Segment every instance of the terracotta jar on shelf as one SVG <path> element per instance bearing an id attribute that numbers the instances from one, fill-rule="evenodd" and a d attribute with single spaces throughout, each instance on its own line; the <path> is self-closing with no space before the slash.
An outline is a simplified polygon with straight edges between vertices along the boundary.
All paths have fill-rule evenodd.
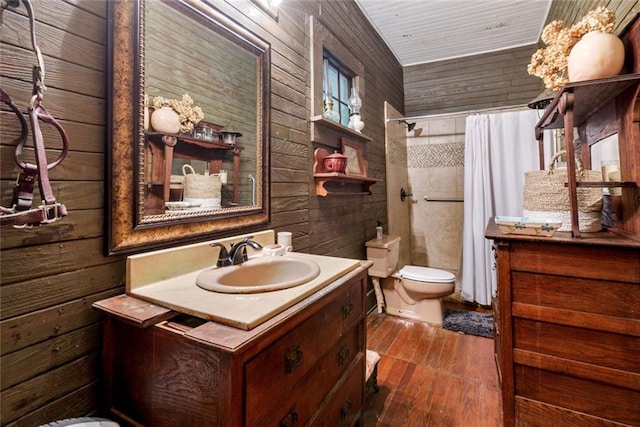
<path id="1" fill-rule="evenodd" d="M 336 151 L 332 154 L 331 154 L 324 158 L 323 162 L 324 168 L 326 172 L 331 172 L 344 173 L 346 168 L 347 160 L 346 156 Z"/>

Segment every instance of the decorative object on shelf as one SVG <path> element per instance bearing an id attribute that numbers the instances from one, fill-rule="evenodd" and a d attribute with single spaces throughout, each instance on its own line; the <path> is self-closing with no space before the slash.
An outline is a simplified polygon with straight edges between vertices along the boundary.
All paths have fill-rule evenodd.
<path id="1" fill-rule="evenodd" d="M 360 113 L 360 109 L 362 106 L 362 101 L 358 94 L 356 87 L 351 87 L 351 96 L 349 97 L 348 104 L 351 111 L 348 127 L 355 130 L 360 133 L 364 127 L 364 123 L 361 119 Z"/>
<path id="2" fill-rule="evenodd" d="M 231 119 L 225 127 L 218 131 L 218 134 L 222 142 L 228 145 L 232 146 L 236 144 L 237 138 L 242 137 L 242 133 L 239 132 L 231 126 Z"/>
<path id="3" fill-rule="evenodd" d="M 183 201 L 193 203 L 199 203 L 203 208 L 208 207 L 219 208 L 221 203 L 221 180 L 219 175 L 215 174 L 197 174 L 191 165 L 185 164 L 182 168 L 184 176 L 184 197 Z"/>
<path id="4" fill-rule="evenodd" d="M 217 141 L 219 137 L 218 133 L 212 124 L 202 121 L 198 123 L 198 124 L 193 131 L 192 134 L 194 138 L 206 141 L 212 142 Z"/>
<path id="5" fill-rule="evenodd" d="M 226 185 L 228 181 L 228 174 L 227 170 L 220 169 L 219 174 L 220 180 L 222 185 Z"/>
<path id="6" fill-rule="evenodd" d="M 509 234 L 531 235 L 535 236 L 552 237 L 560 228 L 563 223 L 552 219 L 533 219 L 525 217 L 495 216 L 495 222 L 502 233 Z"/>
<path id="7" fill-rule="evenodd" d="M 344 173 L 347 165 L 347 156 L 346 156 L 336 151 L 332 154 L 331 154 L 323 159 L 323 164 L 324 168 L 327 172 L 331 172 Z"/>
<path id="8" fill-rule="evenodd" d="M 153 106 L 156 111 L 164 107 L 167 107 L 177 113 L 178 117 L 179 129 L 174 132 L 167 131 L 158 129 L 154 124 L 154 116 L 156 112 L 151 116 L 151 123 L 154 129 L 159 132 L 172 133 L 188 133 L 192 132 L 197 124 L 205 118 L 202 109 L 198 106 L 193 106 L 193 101 L 189 94 L 185 93 L 180 101 L 174 99 L 170 99 L 162 97 L 154 97 L 153 102 Z"/>
<path id="9" fill-rule="evenodd" d="M 154 109 L 154 110 L 151 116 L 151 125 L 154 131 L 171 134 L 177 134 L 180 130 L 180 126 L 179 115 L 171 107 L 166 106 Z"/>
<path id="10" fill-rule="evenodd" d="M 523 206 L 524 210 L 524 216 L 532 220 L 538 219 L 546 221 L 556 221 L 564 224 L 558 231 L 571 231 L 571 204 L 568 189 L 565 185 L 568 181 L 568 172 L 566 168 L 554 169 L 554 165 L 565 152 L 561 150 L 552 157 L 548 170 L 526 172 L 523 192 L 524 200 Z M 602 227 L 600 215 L 602 210 L 603 193 L 601 188 L 582 187 L 577 189 L 577 197 L 579 228 L 581 232 L 594 232 L 601 231 Z M 583 169 L 580 158 L 576 157 L 576 182 L 600 182 L 602 172 Z"/>
<path id="11" fill-rule="evenodd" d="M 317 148 L 314 152 L 314 158 L 313 173 L 316 183 L 316 195 L 326 198 L 329 194 L 338 195 L 371 195 L 371 186 L 383 180 L 376 178 L 371 178 L 366 176 L 366 162 L 362 161 L 361 165 L 364 165 L 364 176 L 341 174 L 331 172 L 327 172 L 324 166 L 324 159 L 331 154 L 324 148 Z"/>
<path id="12" fill-rule="evenodd" d="M 340 116 L 338 112 L 333 109 L 333 101 L 330 95 L 325 97 L 323 112 L 323 117 L 337 123 L 340 123 Z"/>
<path id="13" fill-rule="evenodd" d="M 580 41 L 575 44 L 570 53 L 568 59 L 568 77 L 571 82 L 588 80 L 611 77 L 619 74 L 622 70 L 624 63 L 625 52 L 623 42 L 615 35 L 598 31 L 593 31 L 584 35 Z"/>
<path id="14" fill-rule="evenodd" d="M 615 21 L 615 13 L 604 7 L 599 7 L 586 15 L 576 24 L 568 28 L 564 27 L 564 23 L 560 20 L 552 22 L 545 27 L 540 38 L 548 47 L 539 49 L 532 55 L 530 64 L 526 67 L 529 74 L 542 78 L 547 88 L 559 90 L 564 84 L 569 83 L 569 77 L 567 72 L 568 58 L 572 49 L 585 34 L 595 31 L 605 33 L 612 33 Z"/>
<path id="15" fill-rule="evenodd" d="M 367 164 L 363 157 L 362 149 L 360 145 L 343 138 L 342 141 L 342 150 L 347 159 L 345 174 L 359 176 L 367 176 Z"/>
<path id="16" fill-rule="evenodd" d="M 219 134 L 222 141 L 222 142 L 228 145 L 234 145 L 236 144 L 236 140 L 237 138 L 242 136 L 241 132 L 237 132 L 232 130 L 225 130 L 226 128 L 219 132 Z"/>
<path id="17" fill-rule="evenodd" d="M 620 164 L 619 160 L 606 160 L 601 162 L 602 181 L 607 182 L 620 182 L 621 180 Z M 622 194 L 621 188 L 604 188 L 603 190 L 605 194 L 609 194 L 613 196 L 621 196 Z"/>

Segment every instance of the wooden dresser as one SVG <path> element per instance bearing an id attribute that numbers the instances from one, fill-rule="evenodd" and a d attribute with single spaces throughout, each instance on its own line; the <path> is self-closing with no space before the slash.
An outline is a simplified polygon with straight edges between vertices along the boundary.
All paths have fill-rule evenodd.
<path id="1" fill-rule="evenodd" d="M 105 323 L 104 359 L 107 387 L 107 402 L 109 415 L 124 425 L 182 426 L 352 426 L 359 422 L 364 402 L 365 370 L 365 295 L 369 263 L 363 262 L 360 267 L 254 329 L 246 331 L 185 315 L 124 295 L 98 302 L 94 306 L 108 314 Z"/>
<path id="2" fill-rule="evenodd" d="M 495 352 L 501 383 L 504 425 L 541 426 L 557 425 L 568 426 L 588 425 L 595 426 L 640 426 L 640 243 L 607 232 L 583 234 L 581 239 L 572 238 L 570 233 L 557 233 L 551 238 L 525 236 L 501 233 L 493 221 L 487 227 L 486 237 L 494 240 L 498 271 L 498 294 L 494 301 L 496 325 Z"/>
<path id="3" fill-rule="evenodd" d="M 496 359 L 501 382 L 504 426 L 640 426 L 640 52 L 640 20 L 636 19 L 622 34 L 627 59 L 623 74 L 610 78 L 570 83 L 564 86 L 544 112 L 535 129 L 540 149 L 540 167 L 544 169 L 543 129 L 564 129 L 567 156 L 568 192 L 571 205 L 571 232 L 558 232 L 550 238 L 501 233 L 493 220 L 487 226 L 486 237 L 493 240 L 497 258 L 498 288 L 494 302 L 496 335 L 495 346 Z M 605 232 L 581 233 L 579 228 L 577 199 L 580 187 L 608 188 L 617 190 L 610 198 L 616 218 Z M 599 166 L 590 164 L 593 146 L 614 134 L 617 139 L 621 180 L 616 182 L 577 182 L 575 154 L 579 156 L 585 168 L 598 170 Z M 575 129 L 579 138 L 574 138 Z"/>

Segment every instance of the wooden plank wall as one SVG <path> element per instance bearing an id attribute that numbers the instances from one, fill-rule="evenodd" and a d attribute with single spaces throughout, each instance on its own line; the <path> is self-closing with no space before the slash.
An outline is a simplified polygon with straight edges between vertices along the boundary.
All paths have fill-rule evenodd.
<path id="1" fill-rule="evenodd" d="M 0 425 L 37 425 L 59 419 L 100 413 L 100 375 L 101 319 L 90 303 L 124 291 L 124 256 L 105 257 L 103 253 L 105 121 L 106 4 L 106 0 L 40 0 L 34 2 L 37 19 L 38 42 L 45 56 L 48 89 L 43 103 L 68 131 L 72 148 L 66 161 L 51 173 L 55 194 L 69 208 L 69 216 L 55 224 L 24 230 L 3 226 L 0 230 L 0 338 Z M 372 138 L 365 151 L 371 177 L 384 178 L 384 100 L 388 101 L 401 112 L 405 103 L 404 92 L 419 95 L 422 90 L 403 90 L 402 69 L 353 1 L 303 0 L 283 1 L 278 22 L 271 19 L 248 0 L 216 0 L 215 6 L 272 44 L 271 119 L 271 172 L 272 208 L 270 229 L 294 231 L 294 248 L 299 251 L 364 259 L 364 242 L 375 235 L 376 218 L 386 223 L 386 190 L 384 182 L 373 186 L 373 196 L 316 197 L 312 175 L 313 152 L 309 137 L 310 85 L 309 54 L 309 15 L 315 15 L 364 64 L 366 85 L 362 114 L 366 125 L 364 133 Z M 34 57 L 30 50 L 29 25 L 23 6 L 16 10 L 2 11 L 0 34 L 0 75 L 2 87 L 23 107 L 31 92 L 30 78 Z M 9 204 L 17 170 L 12 160 L 19 125 L 3 105 L 0 115 L 0 193 L 2 206 Z M 45 139 L 55 141 L 51 127 L 45 127 Z"/>
<path id="2" fill-rule="evenodd" d="M 71 211 L 65 219 L 47 226 L 18 230 L 3 225 L 1 231 L 0 366 L 0 424 L 4 426 L 36 425 L 64 418 L 100 414 L 101 368 L 101 317 L 91 307 L 92 302 L 124 292 L 125 256 L 105 257 L 103 251 L 105 124 L 106 35 L 106 0 L 39 0 L 34 3 L 37 20 L 38 42 L 44 54 L 47 87 L 44 104 L 69 132 L 71 150 L 67 159 L 50 173 L 55 194 Z M 271 118 L 272 152 L 272 209 L 270 229 L 294 231 L 295 250 L 357 258 L 364 258 L 364 240 L 374 237 L 376 217 L 386 221 L 385 184 L 374 185 L 374 195 L 319 199 L 315 194 L 312 175 L 313 151 L 309 138 L 310 75 L 309 64 L 309 15 L 315 15 L 326 25 L 335 29 L 336 36 L 365 64 L 367 85 L 362 116 L 367 120 L 365 132 L 375 140 L 368 145 L 367 156 L 371 176 L 385 178 L 383 103 L 386 99 L 398 108 L 403 106 L 402 69 L 374 30 L 368 24 L 354 2 L 284 1 L 277 22 L 258 10 L 249 0 L 235 0 L 227 2 L 215 1 L 215 6 L 272 44 Z M 24 6 L 2 12 L 0 77 L 2 86 L 24 110 L 31 93 L 30 79 L 34 56 L 30 50 L 29 25 Z M 19 129 L 16 119 L 3 105 L 1 113 L 0 172 L 1 205 L 9 205 L 18 170 L 12 160 Z M 51 128 L 44 126 L 46 140 L 59 148 Z"/>
<path id="3" fill-rule="evenodd" d="M 532 54 L 538 49 L 537 43 L 529 46 L 520 47 L 497 52 L 404 67 L 405 116 L 418 116 L 450 112 L 478 110 L 496 107 L 524 105 L 541 93 L 544 87 L 541 79 L 529 75 L 526 70 Z M 545 25 L 554 20 L 563 20 L 567 27 L 580 20 L 585 14 L 599 6 L 605 6 L 614 11 L 616 15 L 616 26 L 613 33 L 619 34 L 640 11 L 640 4 L 634 0 L 553 0 Z"/>
<path id="4" fill-rule="evenodd" d="M 65 127 L 71 142 L 71 150 L 63 165 L 50 172 L 55 195 L 70 209 L 69 219 L 44 227 L 18 230 L 3 226 L 1 232 L 0 345 L 1 425 L 35 425 L 69 416 L 95 414 L 98 406 L 100 366 L 101 318 L 91 307 L 91 302 L 122 292 L 124 275 L 123 257 L 106 258 L 102 257 L 105 129 L 105 3 L 100 1 L 75 1 L 43 0 L 34 3 L 37 20 L 37 40 L 44 54 L 47 90 L 43 104 Z M 25 8 L 2 11 L 0 76 L 2 87 L 24 111 L 31 93 L 31 68 L 35 62 L 28 30 L 29 25 Z M 3 207 L 10 203 L 12 188 L 18 171 L 13 161 L 13 150 L 19 129 L 15 118 L 4 107 L 0 117 L 1 194 Z M 54 146 L 60 146 L 52 127 L 43 125 L 44 138 Z"/>
<path id="5" fill-rule="evenodd" d="M 543 87 L 539 78 L 527 75 L 526 68 L 535 47 L 522 47 L 485 54 L 404 67 L 405 116 L 420 116 L 438 113 L 465 111 L 504 106 L 525 104 L 541 92 Z"/>

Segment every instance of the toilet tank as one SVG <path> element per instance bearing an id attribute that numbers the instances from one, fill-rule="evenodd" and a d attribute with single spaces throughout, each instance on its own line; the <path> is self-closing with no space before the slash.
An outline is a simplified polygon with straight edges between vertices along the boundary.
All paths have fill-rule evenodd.
<path id="1" fill-rule="evenodd" d="M 398 264 L 400 247 L 400 236 L 383 235 L 382 239 L 373 239 L 366 242 L 367 259 L 373 261 L 373 265 L 367 273 L 371 276 L 384 278 L 390 276 L 395 270 Z"/>

